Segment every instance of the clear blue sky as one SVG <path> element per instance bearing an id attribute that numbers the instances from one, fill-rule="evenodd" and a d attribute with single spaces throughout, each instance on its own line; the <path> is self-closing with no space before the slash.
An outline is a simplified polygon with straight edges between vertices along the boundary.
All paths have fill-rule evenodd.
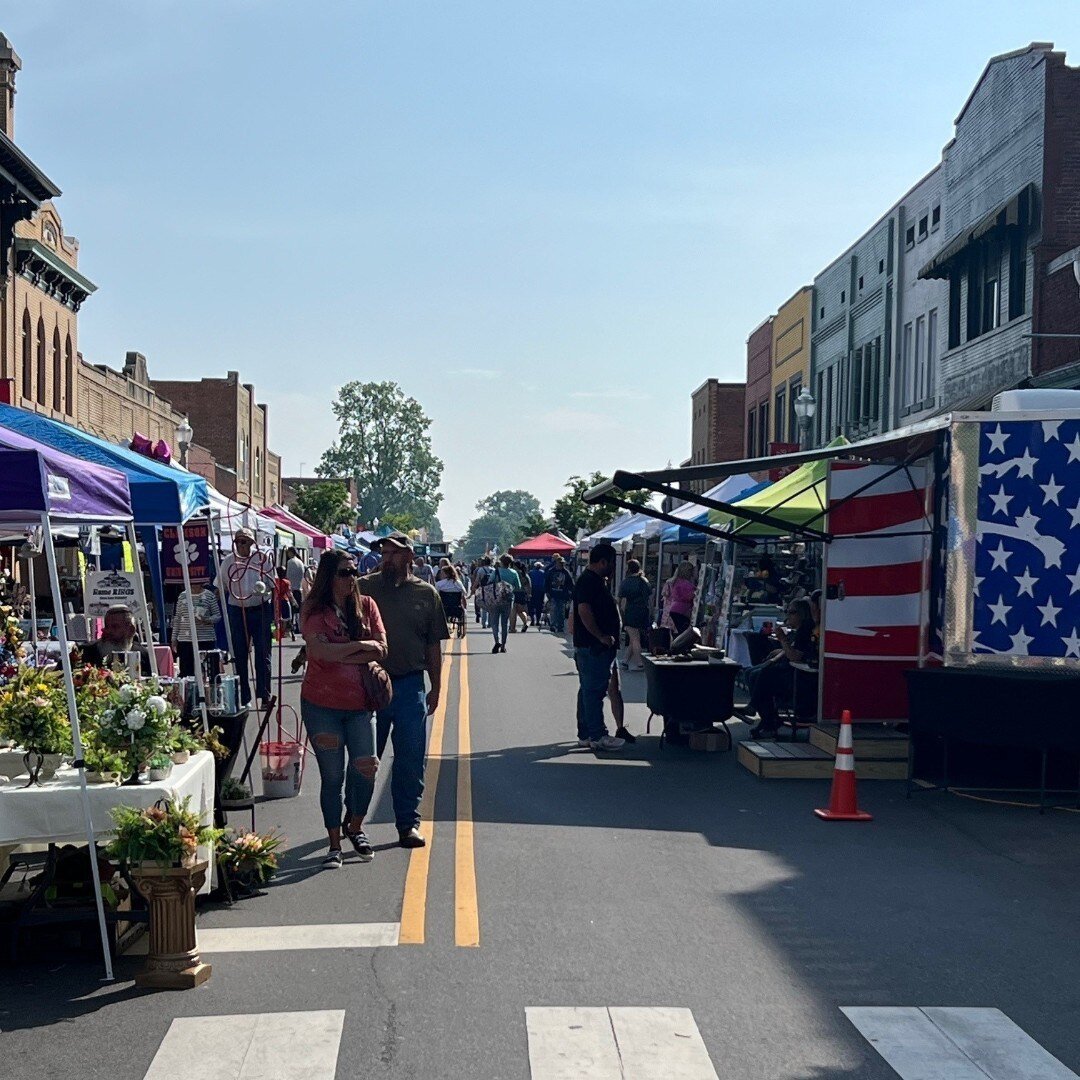
<path id="1" fill-rule="evenodd" d="M 290 473 L 311 471 L 334 433 L 328 402 L 346 379 L 394 379 L 426 406 L 445 469 L 442 520 L 451 535 L 464 530 L 477 500 L 495 488 L 529 488 L 548 509 L 571 473 L 677 462 L 689 454 L 690 392 L 706 378 L 742 379 L 747 333 L 847 245 L 937 160 L 955 117 L 990 55 L 1048 39 L 1080 63 L 1080 5 L 1074 0 L 834 4 L 611 0 L 436 2 L 341 0 L 11 0 L 0 21 L 24 61 L 17 101 L 17 140 L 65 191 L 59 205 L 66 228 L 81 240 L 81 267 L 100 287 L 79 316 L 86 359 L 119 367 L 126 349 L 143 351 L 156 377 L 194 377 L 238 369 L 271 407 L 271 442 Z"/>

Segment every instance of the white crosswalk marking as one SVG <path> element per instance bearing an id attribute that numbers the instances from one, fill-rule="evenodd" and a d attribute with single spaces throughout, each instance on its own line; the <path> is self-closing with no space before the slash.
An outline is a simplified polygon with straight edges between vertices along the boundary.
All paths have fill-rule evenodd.
<path id="1" fill-rule="evenodd" d="M 144 1080 L 334 1080 L 345 1013 L 339 1010 L 179 1018 L 172 1022 L 146 1075 Z"/>
<path id="2" fill-rule="evenodd" d="M 244 952 L 377 947 L 394 946 L 398 945 L 399 923 L 360 923 L 356 924 L 330 924 L 204 928 L 198 930 L 199 951 L 209 954 L 229 952 Z"/>
<path id="3" fill-rule="evenodd" d="M 653 1007 L 574 1008 L 526 1008 L 531 1080 L 703 1080 L 718 1079 L 690 1009 Z"/>
<path id="4" fill-rule="evenodd" d="M 903 1080 L 1078 1080 L 1077 1075 L 1050 1054 L 1003 1013 L 994 1008 L 842 1007 L 842 1011 Z"/>

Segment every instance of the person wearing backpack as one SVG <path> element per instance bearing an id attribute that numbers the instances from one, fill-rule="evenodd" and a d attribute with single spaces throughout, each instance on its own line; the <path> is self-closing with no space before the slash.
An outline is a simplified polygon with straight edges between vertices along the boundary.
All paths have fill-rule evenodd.
<path id="1" fill-rule="evenodd" d="M 506 652 L 506 639 L 508 634 L 510 615 L 513 608 L 514 593 L 521 590 L 521 582 L 517 573 L 512 567 L 512 558 L 504 554 L 492 569 L 490 578 L 482 587 L 482 601 L 489 616 L 494 639 L 493 654 Z"/>
<path id="2" fill-rule="evenodd" d="M 550 613 L 549 620 L 552 632 L 559 634 L 564 633 L 567 604 L 573 584 L 573 580 L 561 554 L 556 554 L 552 564 L 547 573 L 545 581 L 545 591 L 550 599 Z"/>
<path id="3" fill-rule="evenodd" d="M 492 568 L 493 558 L 489 555 L 485 554 L 471 576 L 471 589 L 477 621 L 483 630 L 488 628 L 490 615 L 483 596 L 484 586 L 490 584 L 493 580 L 494 572 Z"/>

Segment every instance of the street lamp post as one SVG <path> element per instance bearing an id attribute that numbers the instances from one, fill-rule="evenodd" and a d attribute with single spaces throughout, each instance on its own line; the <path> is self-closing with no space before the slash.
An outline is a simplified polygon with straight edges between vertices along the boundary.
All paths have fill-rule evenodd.
<path id="1" fill-rule="evenodd" d="M 180 465 L 186 468 L 188 451 L 193 439 L 193 430 L 186 415 L 177 426 L 175 433 L 177 446 L 180 458 Z"/>
<path id="2" fill-rule="evenodd" d="M 808 387 L 804 387 L 796 399 L 793 405 L 799 428 L 799 441 L 800 449 L 806 449 L 808 444 L 810 427 L 816 413 L 816 402 Z"/>

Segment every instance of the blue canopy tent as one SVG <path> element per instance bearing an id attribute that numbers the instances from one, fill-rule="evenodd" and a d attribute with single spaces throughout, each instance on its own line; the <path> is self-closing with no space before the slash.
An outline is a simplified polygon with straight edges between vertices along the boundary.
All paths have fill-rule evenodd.
<path id="1" fill-rule="evenodd" d="M 691 503 L 674 511 L 673 516 L 686 517 L 686 525 L 667 524 L 663 526 L 660 532 L 660 539 L 666 544 L 704 545 L 707 541 L 706 535 L 693 529 L 695 525 L 709 525 L 709 510 Z M 704 493 L 706 497 L 725 502 L 736 503 L 742 499 L 747 498 L 770 485 L 770 481 L 755 482 L 747 473 L 727 478 L 724 482 Z M 686 515 L 679 511 L 691 511 Z M 698 512 L 692 513 L 695 508 Z"/>
<path id="2" fill-rule="evenodd" d="M 160 526 L 176 526 L 183 545 L 183 524 L 194 515 L 209 508 L 210 502 L 207 483 L 201 476 L 181 471 L 58 421 L 8 405 L 0 404 L 0 426 L 79 459 L 119 471 L 126 478 L 130 491 L 134 526 L 138 526 L 146 551 L 160 624 L 164 628 L 166 622 L 157 530 Z M 182 566 L 189 607 L 190 626 L 195 625 L 188 569 L 185 561 Z M 156 661 L 149 624 L 146 625 L 146 639 L 153 669 L 156 674 Z M 201 665 L 196 662 L 196 674 L 205 703 L 205 689 L 202 685 Z M 135 528 L 129 524 L 129 538 L 134 553 L 136 545 Z M 135 576 L 144 609 L 141 573 Z"/>

